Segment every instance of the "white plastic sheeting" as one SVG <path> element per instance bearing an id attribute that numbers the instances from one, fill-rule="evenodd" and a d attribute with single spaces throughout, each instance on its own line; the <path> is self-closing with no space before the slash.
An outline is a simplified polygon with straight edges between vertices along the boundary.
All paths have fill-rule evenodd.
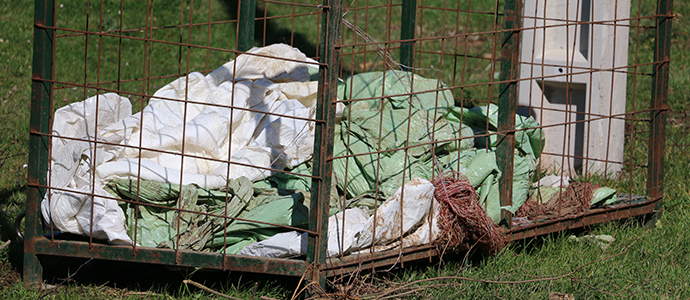
<path id="1" fill-rule="evenodd" d="M 568 187 L 570 183 L 571 180 L 569 176 L 547 175 L 542 178 L 537 182 L 536 182 L 532 185 L 536 187 L 543 186 L 556 188 L 563 187 Z"/>
<path id="2" fill-rule="evenodd" d="M 399 246 L 406 247 L 417 246 L 429 243 L 437 238 L 440 232 L 438 224 L 439 204 L 433 196 L 435 187 L 431 182 L 420 178 L 414 178 L 400 188 L 379 207 L 374 215 L 369 216 L 367 207 L 347 209 L 332 216 L 328 220 L 328 243 L 327 256 L 329 257 L 369 250 L 380 251 L 391 249 Z M 269 239 L 251 244 L 240 250 L 238 254 L 246 255 L 272 257 L 284 257 L 297 256 L 296 251 L 301 250 L 298 255 L 305 255 L 307 247 L 307 233 L 300 234 L 295 231 L 285 233 L 279 234 Z"/>
<path id="3" fill-rule="evenodd" d="M 352 249 L 362 249 L 374 245 L 387 245 L 400 237 L 401 233 L 405 235 L 418 226 L 423 221 L 423 217 L 429 213 L 433 199 L 434 185 L 430 182 L 424 179 L 418 178 L 413 178 L 412 180 L 399 189 L 377 209 L 374 215 L 370 217 L 359 232 L 355 233 Z"/>
<path id="4" fill-rule="evenodd" d="M 98 197 L 92 200 L 87 194 L 93 193 L 102 196 L 111 196 L 103 190 L 103 181 L 99 178 L 93 178 L 92 168 L 110 160 L 116 159 L 122 151 L 122 147 L 100 144 L 96 148 L 93 143 L 79 140 L 54 137 L 52 141 L 50 180 L 49 185 L 63 190 L 50 190 L 42 204 L 42 213 L 48 224 L 52 223 L 60 231 L 84 235 L 92 234 L 93 238 L 106 239 L 112 243 L 132 244 L 131 240 L 126 234 L 124 224 L 124 213 L 114 200 Z M 54 117 L 53 135 L 88 140 L 93 140 L 97 136 L 99 141 L 122 144 L 126 135 L 132 131 L 125 128 L 122 121 L 131 117 L 131 106 L 129 100 L 114 94 L 105 94 L 75 103 L 57 110 Z M 96 128 L 96 118 L 99 124 Z"/>
<path id="5" fill-rule="evenodd" d="M 110 180 L 139 178 L 174 184 L 195 184 L 203 188 L 212 189 L 225 187 L 227 180 L 243 176 L 253 181 L 268 177 L 272 173 L 261 168 L 291 168 L 311 158 L 313 151 L 313 123 L 303 120 L 279 116 L 314 118 L 317 83 L 310 80 L 310 65 L 305 62 L 314 62 L 298 50 L 282 43 L 261 48 L 254 48 L 248 52 L 262 56 L 244 54 L 207 75 L 195 72 L 174 81 L 157 91 L 141 113 L 131 115 L 131 105 L 127 99 L 114 94 L 99 95 L 59 109 L 53 121 L 53 143 L 49 186 L 63 190 L 51 190 L 42 203 L 42 212 L 48 224 L 52 223 L 60 231 L 91 236 L 115 243 L 132 244 L 124 229 L 124 214 L 115 200 L 89 196 L 82 193 L 110 196 L 101 188 Z M 77 138 L 110 143 L 114 145 L 73 140 L 59 137 Z M 244 164 L 252 167 L 223 163 L 228 160 Z M 288 61 L 265 57 L 278 57 L 297 61 Z"/>
<path id="6" fill-rule="evenodd" d="M 265 240 L 247 245 L 238 252 L 239 255 L 256 256 L 279 258 L 285 258 L 303 255 L 306 255 L 307 249 L 307 243 L 308 233 L 299 233 L 295 231 L 286 232 L 277 234 Z"/>
<path id="7" fill-rule="evenodd" d="M 355 235 L 360 232 L 369 218 L 369 208 L 364 206 L 347 209 L 330 217 L 328 221 L 328 257 L 336 256 L 350 250 L 354 242 Z"/>

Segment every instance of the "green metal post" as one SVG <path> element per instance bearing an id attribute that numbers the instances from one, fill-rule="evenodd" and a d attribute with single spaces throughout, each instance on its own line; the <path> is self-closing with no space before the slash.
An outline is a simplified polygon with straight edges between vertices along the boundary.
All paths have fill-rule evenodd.
<path id="1" fill-rule="evenodd" d="M 401 32 L 401 40 L 412 40 L 415 38 L 416 18 L 416 12 L 417 0 L 403 0 L 402 5 Z M 415 41 L 401 41 L 400 57 L 400 61 L 403 66 L 403 70 L 407 71 L 414 67 L 414 51 Z"/>
<path id="2" fill-rule="evenodd" d="M 499 134 L 496 152 L 498 167 L 503 173 L 499 181 L 500 199 L 501 207 L 512 206 L 512 199 L 515 134 L 515 121 L 517 98 L 520 33 L 521 22 L 520 17 L 520 0 L 506 0 L 504 8 L 504 27 L 506 31 L 502 42 L 501 53 L 500 90 L 499 97 L 498 128 Z M 501 209 L 501 223 L 509 229 L 511 226 L 511 212 Z"/>
<path id="3" fill-rule="evenodd" d="M 663 196 L 663 186 L 664 168 L 666 111 L 667 107 L 670 60 L 673 6 L 673 0 L 659 0 L 657 4 L 656 33 L 654 59 L 654 68 L 651 91 L 652 95 L 652 107 L 654 110 L 651 114 L 651 126 L 649 142 L 648 177 L 647 183 L 648 195 L 652 200 L 660 200 Z M 655 218 L 660 217 L 661 211 L 661 201 L 658 201 L 655 206 Z"/>
<path id="4" fill-rule="evenodd" d="M 256 0 L 240 0 L 239 3 L 238 24 L 237 28 L 238 32 L 238 36 L 237 51 L 249 51 L 254 45 Z"/>
<path id="5" fill-rule="evenodd" d="M 308 246 L 307 261 L 313 265 L 311 277 L 312 282 L 317 282 L 325 288 L 325 274 L 322 270 L 326 261 L 328 222 L 328 214 L 330 198 L 334 136 L 335 109 L 337 97 L 337 86 L 339 71 L 340 49 L 338 44 L 341 36 L 342 0 L 323 0 L 322 13 L 322 27 L 319 48 L 319 62 L 325 64 L 319 67 L 319 90 L 317 97 L 316 119 L 321 121 L 316 123 L 313 162 L 313 174 L 316 178 L 312 180 L 312 192 L 310 208 L 310 221 L 309 229 L 320 234 L 316 236 L 310 236 Z"/>
<path id="6" fill-rule="evenodd" d="M 42 283 L 42 267 L 36 255 L 35 246 L 36 239 L 42 237 L 42 226 L 40 210 L 40 203 L 47 190 L 39 187 L 39 185 L 45 186 L 47 182 L 47 174 L 49 159 L 48 155 L 49 151 L 50 139 L 47 135 L 50 133 L 51 115 L 51 102 L 54 30 L 45 27 L 54 27 L 54 0 L 35 0 L 34 39 L 32 77 L 32 90 L 29 145 L 29 160 L 27 202 L 26 214 L 25 219 L 23 280 L 25 285 L 32 285 Z"/>

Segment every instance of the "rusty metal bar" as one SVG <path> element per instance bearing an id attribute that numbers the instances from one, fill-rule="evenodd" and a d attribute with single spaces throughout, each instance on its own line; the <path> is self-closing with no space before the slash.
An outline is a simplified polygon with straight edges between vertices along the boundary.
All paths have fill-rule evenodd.
<path id="1" fill-rule="evenodd" d="M 335 131 L 334 127 L 335 119 L 335 108 L 337 97 L 337 85 L 339 72 L 340 52 L 339 44 L 341 35 L 342 0 L 323 0 L 321 42 L 319 46 L 319 62 L 323 63 L 319 71 L 319 82 L 315 117 L 319 120 L 325 120 L 325 123 L 315 122 L 313 162 L 313 177 L 311 191 L 310 215 L 309 230 L 317 232 L 319 236 L 308 236 L 307 262 L 316 265 L 312 274 L 308 274 L 308 278 L 325 288 L 326 282 L 325 274 L 321 269 L 326 260 L 328 225 L 328 215 L 330 196 L 333 151 Z"/>
<path id="2" fill-rule="evenodd" d="M 23 281 L 26 286 L 42 283 L 42 267 L 36 256 L 34 238 L 42 235 L 42 226 L 40 210 L 40 203 L 47 190 L 37 186 L 47 184 L 47 175 L 49 160 L 50 136 L 50 126 L 52 119 L 52 84 L 51 80 L 53 76 L 53 54 L 55 30 L 40 27 L 40 25 L 55 26 L 54 13 L 54 0 L 35 0 L 33 61 L 32 72 L 32 92 L 30 125 L 31 131 L 45 134 L 30 134 L 29 141 L 29 160 L 27 202 L 25 226 Z"/>
<path id="3" fill-rule="evenodd" d="M 520 28 L 521 24 L 520 13 L 520 0 L 507 0 L 504 7 L 504 29 L 509 30 L 505 32 L 501 49 L 501 80 L 499 98 L 498 126 L 499 136 L 496 153 L 498 167 L 503 173 L 499 180 L 500 202 L 501 207 L 512 206 L 512 191 L 515 137 L 515 119 L 517 103 L 517 93 L 519 73 L 518 71 L 519 63 Z M 511 225 L 511 211 L 501 209 L 501 223 L 509 229 Z"/>
<path id="4" fill-rule="evenodd" d="M 570 229 L 580 228 L 604 222 L 634 217 L 648 214 L 654 212 L 654 207 L 659 201 L 645 199 L 644 201 L 627 204 L 614 205 L 604 208 L 591 209 L 583 216 L 545 221 L 522 227 L 514 227 L 510 233 L 510 240 L 515 241 Z M 417 260 L 440 255 L 434 245 L 423 246 L 404 249 L 403 256 L 399 257 L 400 250 L 392 250 L 370 254 L 353 255 L 340 259 L 329 259 L 326 269 L 328 277 L 350 273 L 364 266 L 379 267 L 390 265 L 399 260 L 410 261 Z"/>
<path id="5" fill-rule="evenodd" d="M 364 267 L 373 268 L 388 266 L 400 263 L 424 259 L 439 256 L 439 249 L 434 245 L 426 245 L 422 246 L 401 249 L 394 249 L 380 252 L 361 254 L 355 254 L 339 259 L 334 258 L 329 260 L 325 268 L 327 277 L 329 277 L 352 273 Z"/>
<path id="6" fill-rule="evenodd" d="M 664 162 L 665 148 L 666 114 L 668 95 L 668 86 L 669 78 L 672 24 L 673 6 L 673 0 L 658 0 L 657 5 L 656 34 L 654 52 L 654 63 L 655 61 L 651 90 L 651 106 L 659 110 L 651 113 L 651 118 L 649 144 L 648 170 L 647 187 L 648 196 L 654 200 L 661 199 L 663 195 Z M 660 201 L 655 207 L 655 211 L 660 215 L 662 209 Z"/>
<path id="7" fill-rule="evenodd" d="M 661 200 L 644 200 L 646 201 L 629 204 L 614 205 L 609 207 L 592 209 L 588 210 L 585 215 L 576 217 L 551 220 L 545 221 L 522 227 L 516 227 L 511 230 L 510 235 L 510 240 L 515 241 L 570 229 L 580 228 L 609 221 L 634 217 L 653 213 L 656 206 L 660 204 Z"/>
<path id="8" fill-rule="evenodd" d="M 217 253 L 190 251 L 141 247 L 134 249 L 130 246 L 107 245 L 95 243 L 89 246 L 87 242 L 55 240 L 51 241 L 43 237 L 39 237 L 32 240 L 36 253 L 48 255 L 102 259 L 121 261 L 160 264 L 199 268 L 231 270 L 295 276 L 299 276 L 303 274 L 306 268 L 306 264 L 303 260 L 278 259 L 232 255 L 225 255 Z"/>

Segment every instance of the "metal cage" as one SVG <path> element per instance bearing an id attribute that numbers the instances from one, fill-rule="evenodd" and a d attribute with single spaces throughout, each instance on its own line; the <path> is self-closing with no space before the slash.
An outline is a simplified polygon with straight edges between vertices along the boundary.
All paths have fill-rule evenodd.
<path id="1" fill-rule="evenodd" d="M 672 1 L 515 1 L 494 2 L 409 0 L 391 1 L 181 1 L 173 4 L 148 1 L 80 1 L 56 5 L 56 1 L 36 0 L 33 62 L 29 178 L 25 228 L 24 283 L 38 283 L 43 275 L 38 255 L 67 256 L 300 276 L 325 284 L 325 278 L 361 268 L 388 266 L 443 254 L 445 249 L 434 241 L 434 197 L 421 213 L 406 206 L 407 183 L 417 176 L 434 183 L 446 175 L 470 172 L 463 155 L 469 144 L 474 156 L 490 155 L 497 166 L 477 185 L 484 211 L 493 213 L 493 223 L 503 228 L 509 241 L 635 216 L 660 213 L 663 181 L 664 132 L 670 56 Z M 573 182 L 616 188 L 617 201 L 572 214 L 557 204 L 548 218 L 517 219 L 515 199 L 541 193 L 539 180 L 546 175 L 569 176 Z M 232 243 L 258 242 L 283 232 L 296 232 L 301 251 L 288 259 L 233 254 Z M 357 208 L 370 219 L 373 241 L 344 251 L 347 218 L 334 214 Z M 291 215 L 283 223 L 251 214 L 249 208 L 276 211 L 266 204 L 282 202 Z M 165 237 L 160 237 L 147 216 L 167 221 Z M 329 227 L 335 226 L 339 253 L 329 253 Z M 405 225 L 407 213 L 415 212 L 431 223 Z M 412 231 L 429 227 L 421 243 L 407 242 Z M 388 232 L 390 245 L 377 244 L 376 230 Z M 280 140 L 289 124 L 299 124 L 289 140 Z M 392 219 L 377 221 L 385 209 L 398 210 Z M 70 204 L 72 212 L 59 212 L 57 208 Z M 113 225 L 130 240 L 109 231 Z M 107 221 L 121 213 L 123 221 Z M 161 117 L 161 110 L 179 113 Z M 370 232 L 362 230 L 355 244 Z M 646 188 L 633 184 L 643 178 Z M 203 127 L 218 120 L 219 127 Z M 150 198 L 148 187 L 159 193 Z M 529 171 L 517 170 L 528 163 Z"/>

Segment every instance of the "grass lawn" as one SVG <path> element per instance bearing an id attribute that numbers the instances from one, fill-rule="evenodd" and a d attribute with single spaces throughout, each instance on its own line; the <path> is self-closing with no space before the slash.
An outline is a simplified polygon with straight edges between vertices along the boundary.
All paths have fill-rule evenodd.
<path id="1" fill-rule="evenodd" d="M 690 13 L 690 3 L 675 0 L 672 50 L 666 147 L 663 215 L 659 221 L 646 228 L 638 219 L 601 224 L 588 229 L 588 233 L 613 235 L 616 240 L 605 250 L 592 243 L 574 242 L 569 239 L 570 233 L 556 234 L 512 244 L 493 257 L 474 253 L 468 256 L 448 257 L 442 262 L 416 264 L 384 274 L 368 274 L 346 281 L 335 281 L 331 291 L 365 298 L 386 297 L 403 293 L 402 298 L 437 299 L 459 298 L 556 299 L 615 299 L 625 297 L 643 299 L 690 299 L 690 234 L 690 134 L 690 110 L 686 107 L 690 102 L 690 27 L 686 24 Z M 299 279 L 235 273 L 180 270 L 155 266 L 104 262 L 62 258 L 47 258 L 45 262 L 49 283 L 57 284 L 84 266 L 75 277 L 46 298 L 51 299 L 132 298 L 193 299 L 218 297 L 182 280 L 189 279 L 203 283 L 221 293 L 247 299 L 262 296 L 282 299 L 291 297 Z M 33 0 L 0 0 L 0 187 L 0 244 L 15 239 L 13 219 L 24 210 L 28 152 L 33 26 Z M 184 50 L 163 44 L 148 48 L 143 41 L 124 40 L 121 48 L 118 40 L 106 37 L 102 43 L 96 39 L 68 38 L 56 51 L 56 76 L 73 83 L 104 81 L 103 88 L 120 90 L 131 97 L 135 110 L 144 104 L 142 94 L 149 94 L 186 71 L 209 71 L 235 56 L 226 51 Z M 153 26 L 180 19 L 180 13 L 198 22 L 232 20 L 234 0 L 184 2 L 184 6 L 156 2 L 156 18 L 151 21 Z M 0 252 L 0 299 L 38 298 L 49 292 L 25 287 L 20 282 L 22 243 L 12 242 Z M 178 28 L 157 29 L 155 39 L 206 45 L 207 35 L 212 42 L 208 46 L 234 50 L 235 33 L 233 24 L 221 24 L 199 35 L 188 36 Z M 123 30 L 143 27 L 144 20 L 130 16 L 126 10 L 146 10 L 145 1 L 127 0 L 123 12 L 118 1 L 103 1 L 103 30 L 119 30 L 119 10 L 123 19 Z M 272 21 L 270 28 L 289 32 L 293 25 L 298 33 L 290 37 L 307 55 L 316 56 L 315 46 L 318 27 L 304 25 L 314 21 L 316 16 L 305 14 L 303 22 Z M 78 10 L 87 1 L 58 1 L 58 26 L 78 24 L 97 26 L 100 6 L 93 0 L 91 14 L 87 16 Z M 484 82 L 491 73 L 483 56 L 493 50 L 488 44 L 492 37 L 482 35 L 472 41 L 469 50 L 478 58 L 468 65 L 468 82 Z M 369 19 L 367 31 L 376 39 L 400 29 L 392 25 L 388 31 L 381 11 L 348 14 L 349 21 Z M 55 108 L 84 99 L 97 91 L 76 86 L 66 85 L 55 93 Z M 448 34 L 458 28 L 444 28 L 441 21 L 446 17 L 429 9 L 417 31 L 430 35 Z M 629 88 L 628 104 L 639 100 L 637 108 L 646 107 L 650 92 L 648 79 L 640 77 L 635 97 Z M 342 73 L 365 71 L 382 63 L 372 56 L 350 63 L 347 55 L 348 65 Z M 459 97 L 471 100 L 496 98 L 485 85 L 465 89 Z M 493 16 L 467 20 L 467 26 L 480 32 L 493 29 Z M 651 43 L 642 43 L 638 49 L 640 61 L 652 61 Z M 432 66 L 447 68 L 448 61 L 435 62 L 431 59 L 423 61 L 429 76 L 436 76 Z M 289 42 L 281 32 L 266 35 L 265 43 Z M 632 182 L 640 191 L 646 187 L 646 176 L 635 176 Z M 272 16 L 306 12 L 305 7 L 283 12 L 278 5 Z M 344 43 L 357 43 L 361 41 L 345 28 Z M 646 155 L 646 150 L 626 147 L 627 155 Z M 461 80 L 445 73 L 442 80 L 450 85 Z M 645 0 L 639 6 L 648 13 L 655 1 Z M 154 68 L 145 70 L 143 62 L 145 53 Z M 476 10 L 489 10 L 493 5 L 477 4 Z M 111 62 L 98 72 L 99 59 Z M 647 30 L 641 37 L 648 42 L 654 37 Z M 144 32 L 132 31 L 130 36 L 146 38 Z M 161 78 L 142 81 L 143 73 Z M 428 46 L 445 50 L 446 43 Z M 636 15 L 638 1 L 634 1 L 632 17 Z M 629 183 L 613 183 L 623 188 Z M 84 53 L 86 47 L 91 47 L 86 58 Z"/>

